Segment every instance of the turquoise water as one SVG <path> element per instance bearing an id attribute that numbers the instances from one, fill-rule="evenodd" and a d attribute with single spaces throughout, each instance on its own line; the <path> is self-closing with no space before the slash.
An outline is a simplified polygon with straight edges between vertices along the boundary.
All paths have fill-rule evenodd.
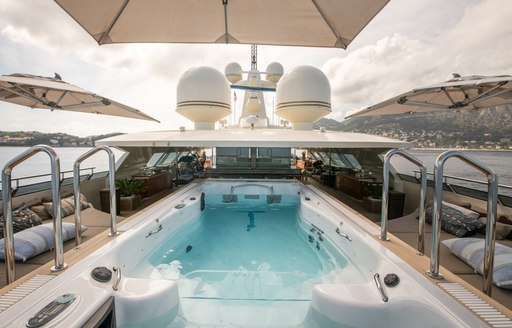
<path id="1" fill-rule="evenodd" d="M 298 204 L 216 204 L 207 206 L 201 218 L 177 231 L 149 257 L 147 266 L 142 274 L 153 278 L 178 280 L 180 297 L 231 300 L 310 300 L 312 289 L 316 283 L 336 283 L 347 279 L 356 280 L 362 275 L 357 273 L 357 268 L 338 252 L 321 232 L 313 231 L 304 221 L 297 220 Z"/>
<path id="2" fill-rule="evenodd" d="M 282 202 L 277 204 L 267 204 L 263 201 L 247 201 L 238 195 L 239 203 L 208 202 L 200 218 L 193 220 L 174 232 L 145 259 L 141 260 L 130 275 L 142 278 L 177 280 L 180 299 L 179 315 L 168 327 L 230 326 L 237 327 L 320 327 L 318 318 L 311 322 L 313 309 L 309 306 L 315 284 L 332 283 L 362 283 L 365 277 L 359 269 L 331 244 L 327 236 L 317 230 L 312 231 L 312 226 L 299 217 L 298 197 L 283 197 Z"/>

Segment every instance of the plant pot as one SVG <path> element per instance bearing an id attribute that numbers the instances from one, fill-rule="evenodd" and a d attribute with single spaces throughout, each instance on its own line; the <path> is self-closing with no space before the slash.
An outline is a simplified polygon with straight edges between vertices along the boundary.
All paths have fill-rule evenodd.
<path id="1" fill-rule="evenodd" d="M 108 213 L 110 213 L 110 192 L 108 188 L 105 188 L 100 190 L 100 199 L 101 211 Z M 119 189 L 116 189 L 116 214 L 119 215 L 121 210 L 120 199 L 120 194 L 121 194 Z"/>
<path id="2" fill-rule="evenodd" d="M 375 213 L 380 213 L 381 211 L 382 204 L 382 200 L 381 196 L 369 196 L 363 200 L 363 203 L 367 210 L 368 209 L 370 212 Z"/>
<path id="3" fill-rule="evenodd" d="M 141 205 L 141 196 L 139 195 L 132 195 L 130 196 L 125 196 L 121 197 L 120 203 L 120 207 L 121 211 L 131 211 L 137 208 Z"/>

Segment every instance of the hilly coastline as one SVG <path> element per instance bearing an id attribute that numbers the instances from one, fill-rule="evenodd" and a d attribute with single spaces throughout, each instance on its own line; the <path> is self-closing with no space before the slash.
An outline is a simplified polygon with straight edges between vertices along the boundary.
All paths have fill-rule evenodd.
<path id="1" fill-rule="evenodd" d="M 122 134 L 123 133 L 113 133 L 102 135 L 83 137 L 79 137 L 63 133 L 45 133 L 34 131 L 16 131 L 14 132 L 0 131 L 0 146 L 32 146 L 42 144 L 58 147 L 89 147 L 94 146 L 95 141 L 106 138 Z"/>
<path id="2" fill-rule="evenodd" d="M 512 106 L 502 106 L 481 110 L 464 110 L 445 113 L 424 113 L 405 116 L 389 116 L 353 118 L 340 122 L 330 119 L 323 118 L 315 124 L 316 128 L 324 127 L 329 130 L 366 133 L 384 136 L 412 142 L 414 147 L 421 148 L 458 148 L 481 149 L 509 149 L 512 136 Z"/>
<path id="3" fill-rule="evenodd" d="M 512 149 L 512 106 L 502 106 L 481 110 L 466 110 L 432 114 L 424 113 L 407 116 L 387 116 L 352 118 L 341 122 L 331 119 L 323 118 L 314 124 L 316 129 L 324 128 L 328 130 L 366 133 L 388 137 L 411 142 L 415 148 L 451 148 L 474 149 Z M 123 133 L 118 133 L 90 136 L 84 138 L 61 133 L 45 133 L 33 131 L 20 131 L 14 132 L 0 131 L 0 146 L 31 146 L 39 144 L 45 144 L 59 147 L 89 147 L 94 146 L 95 141 Z"/>

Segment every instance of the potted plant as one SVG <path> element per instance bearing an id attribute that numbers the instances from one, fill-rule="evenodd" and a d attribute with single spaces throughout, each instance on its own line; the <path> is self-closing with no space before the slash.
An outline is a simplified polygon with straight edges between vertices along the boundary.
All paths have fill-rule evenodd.
<path id="1" fill-rule="evenodd" d="M 381 199 L 382 197 L 382 183 L 378 182 L 363 182 L 363 187 L 367 193 L 368 197 L 376 198 Z"/>
<path id="2" fill-rule="evenodd" d="M 121 211 L 130 211 L 140 206 L 141 200 L 141 193 L 147 190 L 147 185 L 141 180 L 126 179 L 116 180 L 116 188 L 118 188 L 121 194 L 121 201 L 120 203 Z"/>
<path id="3" fill-rule="evenodd" d="M 362 186 L 365 190 L 368 196 L 363 201 L 364 205 L 373 213 L 377 213 L 381 211 L 382 201 L 382 183 L 378 182 L 364 182 Z"/>

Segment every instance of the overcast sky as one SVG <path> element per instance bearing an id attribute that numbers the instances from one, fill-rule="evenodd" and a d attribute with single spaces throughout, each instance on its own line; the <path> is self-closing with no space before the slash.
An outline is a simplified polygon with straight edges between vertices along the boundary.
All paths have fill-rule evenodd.
<path id="1" fill-rule="evenodd" d="M 0 102 L 0 130 L 19 131 L 63 132 L 75 135 L 86 136 L 112 132 L 131 132 L 149 130 L 175 129 L 182 125 L 193 126 L 188 120 L 175 113 L 175 97 L 177 80 L 184 71 L 193 66 L 212 66 L 222 71 L 228 62 L 239 62 L 244 70 L 250 69 L 250 45 L 112 45 L 100 46 L 51 0 L 0 0 L 0 74 L 24 73 L 52 77 L 56 71 L 65 81 L 141 110 L 163 122 L 157 123 L 105 116 L 30 109 Z M 258 46 L 258 68 L 263 71 L 270 62 L 279 61 L 286 71 L 303 64 L 317 66 L 329 77 L 332 90 L 332 112 L 328 117 L 341 121 L 345 115 L 414 88 L 447 80 L 455 72 L 464 75 L 491 75 L 512 74 L 512 0 L 392 0 L 345 50 L 333 49 Z"/>

